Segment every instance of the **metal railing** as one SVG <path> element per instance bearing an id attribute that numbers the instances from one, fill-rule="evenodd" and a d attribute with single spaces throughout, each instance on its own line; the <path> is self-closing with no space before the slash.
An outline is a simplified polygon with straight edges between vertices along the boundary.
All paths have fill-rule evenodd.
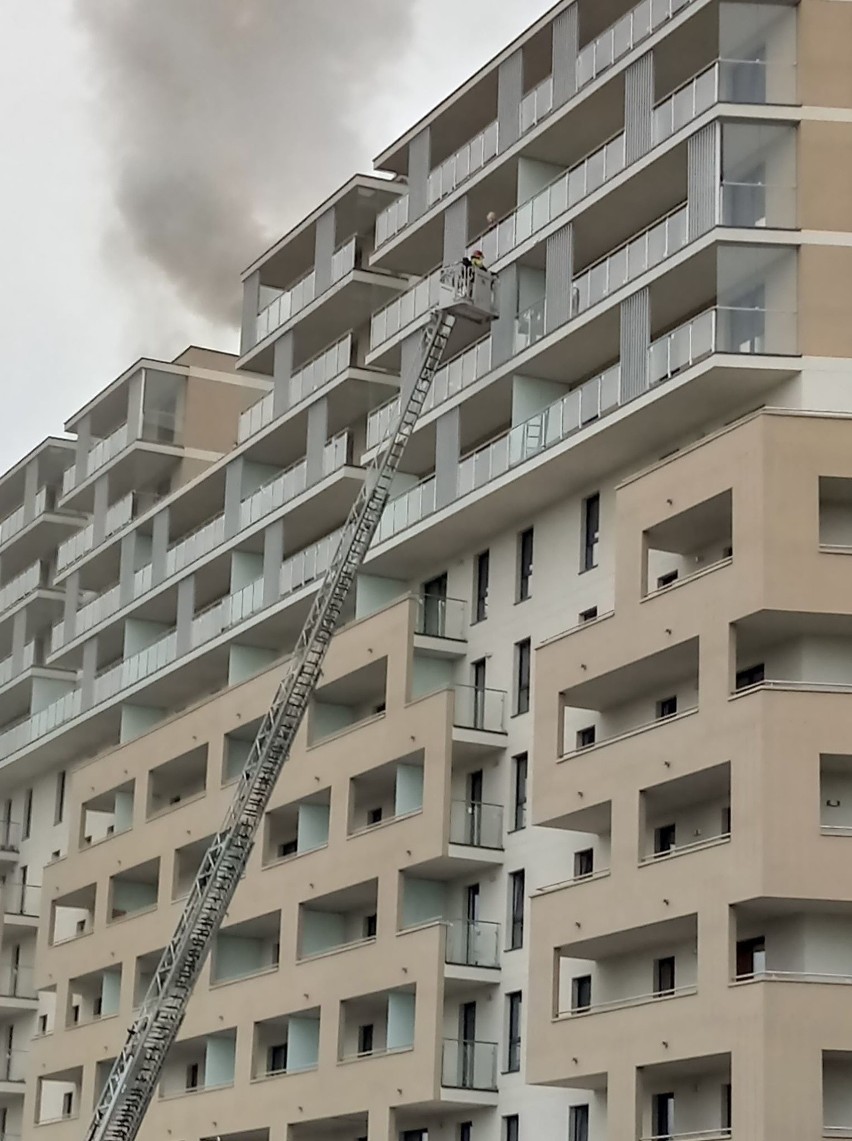
<path id="1" fill-rule="evenodd" d="M 519 112 L 519 123 L 521 136 L 530 130 L 553 110 L 554 102 L 554 93 L 553 76 L 549 75 L 525 96 L 521 102 Z"/>
<path id="2" fill-rule="evenodd" d="M 500 924 L 488 921 L 455 919 L 449 921 L 446 926 L 445 960 L 446 964 L 477 967 L 496 968 L 500 966 L 501 943 L 500 938 Z"/>
<path id="3" fill-rule="evenodd" d="M 453 800 L 450 807 L 449 838 L 450 843 L 471 847 L 498 850 L 502 849 L 504 838 L 503 815 L 503 805 L 479 801 Z"/>
<path id="4" fill-rule="evenodd" d="M 713 1127 L 707 1130 L 674 1133 L 643 1135 L 639 1141 L 724 1141 L 732 1136 L 732 1131 L 730 1127 Z"/>
<path id="5" fill-rule="evenodd" d="M 506 731 L 506 720 L 507 696 L 505 691 L 460 684 L 454 686 L 454 704 L 453 723 L 456 727 L 502 733 Z"/>
<path id="6" fill-rule="evenodd" d="M 274 298 L 257 316 L 255 328 L 255 345 L 279 328 L 320 296 L 316 291 L 316 274 L 313 268 L 291 287 Z M 332 256 L 332 269 L 329 289 L 355 268 L 356 258 L 356 238 L 352 237 L 338 248 Z"/>
<path id="7" fill-rule="evenodd" d="M 492 1091 L 497 1090 L 498 1054 L 498 1043 L 479 1041 L 464 1041 L 445 1037 L 443 1041 L 442 1058 L 442 1074 L 441 1083 L 444 1088 Z"/>
<path id="8" fill-rule="evenodd" d="M 459 641 L 467 640 L 467 604 L 463 600 L 425 595 L 420 595 L 417 600 L 417 613 L 415 627 L 416 634 L 443 639 Z"/>
<path id="9" fill-rule="evenodd" d="M 0 819 L 0 851 L 17 853 L 20 849 L 23 831 L 22 826 L 19 822 L 13 821 L 9 819 Z"/>
<path id="10" fill-rule="evenodd" d="M 96 544 L 94 525 L 90 523 L 59 545 L 57 553 L 57 569 L 63 570 L 93 549 Z M 134 518 L 136 501 L 135 495 L 131 492 L 115 503 L 107 510 L 104 520 L 103 536 L 97 542 L 102 542 Z"/>
<path id="11" fill-rule="evenodd" d="M 672 844 L 670 848 L 658 852 L 654 851 L 646 854 L 640 860 L 641 865 L 653 864 L 680 855 L 688 854 L 705 848 L 717 846 L 723 842 L 731 839 L 731 833 L 727 831 L 704 837 L 686 844 Z"/>
<path id="12" fill-rule="evenodd" d="M 27 1075 L 28 1051 L 24 1049 L 9 1048 L 0 1050 L 0 1081 L 18 1083 L 25 1082 Z M 0 1141 L 2 1141 L 4 1134 L 0 1133 Z"/>
<path id="13" fill-rule="evenodd" d="M 430 207 L 451 193 L 468 178 L 482 168 L 498 154 L 498 125 L 496 119 L 430 173 L 427 186 L 427 200 Z"/>
<path id="14" fill-rule="evenodd" d="M 375 546 L 431 515 L 436 509 L 436 488 L 434 476 L 430 476 L 388 503 L 383 513 L 374 542 Z"/>
<path id="15" fill-rule="evenodd" d="M 579 89 L 589 84 L 646 38 L 688 6 L 693 0 L 643 0 L 639 4 L 581 49 L 577 57 L 577 85 Z"/>
<path id="16" fill-rule="evenodd" d="M 697 985 L 686 985 L 668 989 L 596 1003 L 591 1003 L 587 1006 L 573 1007 L 558 1010 L 557 1017 L 580 1017 L 654 1003 L 668 999 L 693 995 L 697 994 Z"/>
<path id="17" fill-rule="evenodd" d="M 770 969 L 761 969 L 749 973 L 737 974 L 734 978 L 734 982 L 796 982 L 810 984 L 835 985 L 847 986 L 852 985 L 852 974 L 797 971 L 782 971 Z"/>
<path id="18" fill-rule="evenodd" d="M 376 247 L 379 247 L 408 225 L 410 213 L 410 199 L 408 193 L 404 193 L 397 198 L 376 217 Z"/>

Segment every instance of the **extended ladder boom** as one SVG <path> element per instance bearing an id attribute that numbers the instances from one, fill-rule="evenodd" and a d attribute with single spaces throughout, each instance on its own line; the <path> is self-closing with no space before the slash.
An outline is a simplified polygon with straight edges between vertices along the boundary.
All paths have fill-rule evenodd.
<path id="1" fill-rule="evenodd" d="M 182 1024 L 192 990 L 248 861 L 265 810 L 319 680 L 322 663 L 345 604 L 377 528 L 403 454 L 445 352 L 456 314 L 489 319 L 493 298 L 485 312 L 470 303 L 476 289 L 493 288 L 491 275 L 477 271 L 475 283 L 467 285 L 456 276 L 446 278 L 460 304 L 434 309 L 425 332 L 422 357 L 410 395 L 402 394 L 400 413 L 347 518 L 335 554 L 299 638 L 286 675 L 258 731 L 228 815 L 206 853 L 173 936 L 162 957 L 137 1018 L 103 1088 L 86 1135 L 86 1141 L 132 1141 L 138 1133 L 169 1050 Z"/>

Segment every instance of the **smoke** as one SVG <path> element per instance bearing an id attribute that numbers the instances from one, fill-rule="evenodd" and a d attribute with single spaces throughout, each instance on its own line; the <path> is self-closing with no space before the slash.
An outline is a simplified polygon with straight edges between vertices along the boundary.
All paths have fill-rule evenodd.
<path id="1" fill-rule="evenodd" d="M 125 263 L 124 251 L 129 247 L 161 284 L 167 282 L 186 308 L 213 323 L 237 324 L 240 307 L 239 272 L 366 161 L 353 111 L 382 78 L 382 65 L 392 67 L 409 38 L 413 24 L 410 0 L 76 0 L 76 12 L 91 49 L 94 100 L 105 147 L 119 229 L 106 253 L 111 263 L 121 262 L 121 280 L 132 282 L 134 269 Z"/>

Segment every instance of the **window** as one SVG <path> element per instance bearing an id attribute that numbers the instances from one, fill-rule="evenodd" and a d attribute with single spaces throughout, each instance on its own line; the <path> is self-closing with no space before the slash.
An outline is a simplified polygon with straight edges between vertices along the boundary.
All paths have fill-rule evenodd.
<path id="1" fill-rule="evenodd" d="M 514 780 L 513 801 L 513 830 L 522 830 L 526 824 L 527 791 L 528 769 L 528 753 L 522 753 L 513 758 L 513 776 Z"/>
<path id="2" fill-rule="evenodd" d="M 582 506 L 583 515 L 582 534 L 582 548 L 581 571 L 587 571 L 596 567 L 600 529 L 600 496 L 598 492 L 584 499 Z"/>
<path id="3" fill-rule="evenodd" d="M 575 1012 L 587 1010 L 591 1007 L 591 1000 L 592 980 L 591 975 L 576 976 L 572 979 L 571 994 L 571 1010 Z"/>
<path id="4" fill-rule="evenodd" d="M 363 926 L 363 937 L 366 939 L 375 938 L 377 934 L 377 914 L 373 913 L 364 917 Z"/>
<path id="5" fill-rule="evenodd" d="M 448 585 L 448 577 L 446 573 L 424 583 L 421 592 L 422 618 L 422 633 L 428 636 L 437 637 L 446 637 L 446 605 Z"/>
<path id="6" fill-rule="evenodd" d="M 25 793 L 23 831 L 23 839 L 27 839 L 30 837 L 32 821 L 33 799 L 33 788 L 28 788 Z"/>
<path id="7" fill-rule="evenodd" d="M 589 1141 L 589 1107 L 586 1103 L 582 1105 L 572 1106 L 569 1111 L 569 1141 Z"/>
<path id="8" fill-rule="evenodd" d="M 736 978 L 749 977 L 764 974 L 766 963 L 765 936 L 760 936 L 754 938 L 738 941 L 736 947 Z"/>
<path id="9" fill-rule="evenodd" d="M 515 644 L 515 714 L 520 715 L 528 712 L 530 707 L 531 655 L 531 640 L 527 638 Z"/>
<path id="10" fill-rule="evenodd" d="M 278 844 L 277 853 L 278 858 L 284 858 L 296 854 L 298 847 L 298 841 L 295 839 Z"/>
<path id="11" fill-rule="evenodd" d="M 731 832 L 731 808 L 729 805 L 722 808 L 722 814 L 721 827 L 723 835 L 729 835 Z"/>
<path id="12" fill-rule="evenodd" d="M 588 726 L 577 731 L 576 738 L 576 748 L 581 749 L 589 747 L 595 743 L 596 737 L 596 730 L 595 726 Z"/>
<path id="13" fill-rule="evenodd" d="M 473 708 L 470 728 L 482 730 L 485 728 L 486 694 L 486 659 L 478 659 L 471 664 L 472 689 Z"/>
<path id="14" fill-rule="evenodd" d="M 659 995 L 672 995 L 675 990 L 675 956 L 669 956 L 655 960 L 654 969 L 654 994 Z"/>
<path id="15" fill-rule="evenodd" d="M 531 595 L 531 585 L 533 569 L 534 529 L 530 528 L 521 533 L 518 538 L 518 568 L 516 601 L 521 602 L 527 600 Z"/>
<path id="16" fill-rule="evenodd" d="M 676 825 L 672 823 L 655 828 L 654 843 L 654 851 L 655 855 L 665 854 L 673 850 L 676 845 Z"/>
<path id="17" fill-rule="evenodd" d="M 729 1130 L 732 1128 L 732 1087 L 730 1083 L 722 1084 L 722 1101 L 721 1124 L 722 1129 Z"/>
<path id="18" fill-rule="evenodd" d="M 472 1141 L 472 1122 L 468 1121 L 459 1123 L 458 1130 L 458 1141 Z"/>
<path id="19" fill-rule="evenodd" d="M 674 1128 L 674 1093 L 669 1092 L 652 1095 L 652 1132 L 654 1137 L 659 1139 L 670 1138 Z"/>
<path id="20" fill-rule="evenodd" d="M 658 720 L 675 716 L 677 713 L 677 696 L 671 696 L 657 701 L 656 708 L 656 717 Z"/>
<path id="21" fill-rule="evenodd" d="M 579 617 L 579 622 L 582 624 L 595 620 L 598 616 L 598 608 L 594 606 L 580 612 Z"/>
<path id="22" fill-rule="evenodd" d="M 516 1072 L 520 1071 L 521 1045 L 521 1022 L 522 996 L 521 992 L 514 992 L 507 995 L 507 1049 L 506 1072 Z"/>
<path id="23" fill-rule="evenodd" d="M 679 576 L 679 570 L 673 570 L 662 575 L 657 578 L 657 589 L 664 589 L 676 582 Z"/>
<path id="24" fill-rule="evenodd" d="M 376 825 L 382 821 L 383 811 L 382 807 L 380 806 L 367 811 L 367 820 L 368 826 Z"/>
<path id="25" fill-rule="evenodd" d="M 742 689 L 762 683 L 765 679 L 765 663 L 759 663 L 741 670 L 736 673 L 735 686 L 736 690 Z"/>
<path id="26" fill-rule="evenodd" d="M 524 936 L 525 888 L 525 870 L 519 870 L 511 873 L 510 878 L 510 937 L 509 950 L 519 949 L 523 946 Z"/>
<path id="27" fill-rule="evenodd" d="M 475 600 L 474 611 L 474 622 L 480 622 L 486 619 L 487 613 L 490 571 L 490 551 L 484 551 L 477 556 L 475 560 L 474 587 Z"/>
<path id="28" fill-rule="evenodd" d="M 54 823 L 59 824 L 63 822 L 65 806 L 66 784 L 67 775 L 65 770 L 61 770 L 57 775 Z"/>
<path id="29" fill-rule="evenodd" d="M 594 870 L 594 852 L 592 848 L 588 848 L 575 852 L 574 857 L 574 878 L 581 878 L 592 875 Z"/>
<path id="30" fill-rule="evenodd" d="M 287 1067 L 288 1048 L 287 1043 L 272 1045 L 268 1050 L 267 1059 L 267 1071 L 269 1074 L 280 1073 L 286 1071 Z"/>
<path id="31" fill-rule="evenodd" d="M 186 1068 L 186 1090 L 197 1089 L 199 1086 L 199 1063 L 195 1062 L 190 1064 Z"/>
<path id="32" fill-rule="evenodd" d="M 516 1114 L 503 1117 L 503 1141 L 519 1141 L 519 1116 Z"/>
<path id="33" fill-rule="evenodd" d="M 74 1108 L 74 1096 L 73 1091 L 68 1091 L 63 1094 L 62 1103 L 62 1117 L 69 1117 L 73 1114 Z"/>
<path id="34" fill-rule="evenodd" d="M 365 1024 L 358 1027 L 358 1055 L 372 1054 L 373 1050 L 374 1028 L 373 1024 Z"/>

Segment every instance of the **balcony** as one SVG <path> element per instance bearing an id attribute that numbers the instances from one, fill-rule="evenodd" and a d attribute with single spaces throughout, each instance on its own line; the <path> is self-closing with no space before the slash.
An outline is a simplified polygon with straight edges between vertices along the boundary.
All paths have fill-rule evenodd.
<path id="1" fill-rule="evenodd" d="M 206 744 L 153 768 L 149 773 L 146 812 L 147 819 L 152 819 L 186 802 L 203 796 L 207 787 L 208 748 Z"/>
<path id="2" fill-rule="evenodd" d="M 348 836 L 361 835 L 422 812 L 424 779 L 423 756 L 421 752 L 365 772 L 350 780 Z"/>
<path id="3" fill-rule="evenodd" d="M 583 47 L 577 57 L 577 94 L 690 4 L 690 0 L 643 0 L 637 6 Z M 428 204 L 430 208 L 491 162 L 498 154 L 498 126 L 495 120 L 431 172 L 428 183 Z M 553 76 L 548 76 L 535 88 L 526 94 L 519 109 L 519 126 L 522 138 L 553 111 Z M 377 218 L 376 233 L 377 249 L 406 227 L 409 221 L 409 202 L 407 194 L 396 200 Z"/>
<path id="4" fill-rule="evenodd" d="M 167 1099 L 202 1093 L 209 1090 L 226 1088 L 234 1085 L 236 1045 L 236 1030 L 226 1030 L 219 1033 L 176 1042 L 172 1047 L 160 1080 L 159 1095 L 161 1099 Z"/>
<path id="5" fill-rule="evenodd" d="M 92 707 L 84 709 L 82 689 L 73 690 L 35 715 L 27 717 L 0 734 L 0 759 L 32 744 L 58 728 L 113 701 L 126 691 L 207 645 L 230 628 L 263 611 L 286 606 L 298 591 L 315 583 L 325 574 L 340 535 L 336 532 L 284 561 L 281 569 L 280 596 L 265 608 L 262 580 L 258 580 L 235 594 L 229 595 L 195 617 L 191 645 L 183 656 L 178 653 L 176 635 L 173 631 L 135 655 L 101 672 L 95 679 Z"/>
<path id="6" fill-rule="evenodd" d="M 456 500 L 460 500 L 588 429 L 632 400 L 634 395 L 624 392 L 620 365 L 616 365 L 571 390 L 568 394 L 463 459 L 459 466 Z M 795 314 L 774 310 L 719 307 L 706 311 L 655 340 L 649 350 L 649 384 L 655 388 L 715 353 L 749 356 L 754 354 L 791 355 L 796 353 Z M 408 530 L 437 512 L 435 480 L 432 474 L 387 504 L 374 541 L 374 548 Z"/>
<path id="7" fill-rule="evenodd" d="M 97 442 L 89 451 L 86 458 L 83 475 L 78 479 L 76 466 L 71 466 L 64 471 L 62 491 L 64 495 L 70 493 L 76 485 L 91 476 L 127 447 L 130 441 L 129 424 L 123 423 L 106 438 Z"/>
<path id="8" fill-rule="evenodd" d="M 579 940 L 558 948 L 556 974 L 555 1017 L 571 1019 L 636 1007 L 697 993 L 697 917 L 692 915 L 585 941 Z"/>
<path id="9" fill-rule="evenodd" d="M 40 588 L 49 586 L 47 569 L 44 563 L 38 562 L 5 584 L 0 590 L 0 615 Z"/>
<path id="10" fill-rule="evenodd" d="M 310 905 L 303 903 L 299 905 L 299 942 L 298 959 L 303 961 L 360 946 L 375 940 L 378 932 L 377 905 L 377 880 L 371 880 L 313 900 Z"/>
<path id="11" fill-rule="evenodd" d="M 478 968 L 497 969 L 501 966 L 501 927 L 499 923 L 477 920 L 452 919 L 446 922 L 445 963 L 449 965 Z"/>
<path id="12" fill-rule="evenodd" d="M 481 1041 L 465 1041 L 445 1037 L 442 1048 L 441 1086 L 447 1089 L 496 1092 L 497 1084 L 499 1045 L 495 1042 Z"/>
<path id="13" fill-rule="evenodd" d="M 66 893 L 52 901 L 49 940 L 51 945 L 57 945 L 75 940 L 91 933 L 94 926 L 94 916 L 97 892 L 97 885 L 93 883 Z"/>
<path id="14" fill-rule="evenodd" d="M 698 639 L 691 639 L 573 686 L 562 694 L 563 712 L 561 734 L 563 759 L 579 756 L 590 749 L 596 749 L 635 734 L 660 728 L 696 711 L 698 694 Z"/>
<path id="15" fill-rule="evenodd" d="M 642 1067 L 639 1078 L 639 1141 L 724 1141 L 731 1136 L 732 1106 L 731 1065 L 730 1055 L 715 1055 Z"/>
<path id="16" fill-rule="evenodd" d="M 111 923 L 131 918 L 156 908 L 159 894 L 160 859 L 157 857 L 111 876 L 109 882 L 108 921 Z"/>
<path id="17" fill-rule="evenodd" d="M 474 686 L 457 684 L 454 688 L 453 726 L 457 728 L 487 733 L 502 734 L 506 733 L 507 695 L 505 691 Z"/>
<path id="18" fill-rule="evenodd" d="M 414 1046 L 415 1024 L 415 988 L 412 986 L 345 1000 L 341 1004 L 338 1056 L 342 1063 L 411 1050 Z"/>
<path id="19" fill-rule="evenodd" d="M 287 289 L 278 293 L 258 314 L 255 329 L 255 345 L 286 324 L 321 295 L 317 295 L 315 270 L 311 270 L 302 278 Z M 356 238 L 352 237 L 335 251 L 332 260 L 332 272 L 328 290 L 356 268 Z"/>
<path id="20" fill-rule="evenodd" d="M 123 528 L 135 517 L 137 509 L 137 498 L 134 492 L 130 492 L 114 502 L 108 509 L 105 515 L 103 532 L 96 540 L 94 523 L 90 523 L 68 539 L 59 545 L 57 555 L 57 571 L 62 572 L 81 559 L 99 544 Z"/>
<path id="21" fill-rule="evenodd" d="M 330 818 L 330 791 L 326 789 L 296 802 L 273 809 L 266 814 L 263 841 L 263 865 L 268 866 L 290 858 L 323 849 L 328 845 Z"/>
<path id="22" fill-rule="evenodd" d="M 0 968 L 0 1005 L 10 1010 L 26 1010 L 33 1009 L 38 997 L 35 985 L 35 973 L 33 967 L 12 963 Z"/>
<path id="23" fill-rule="evenodd" d="M 266 1019 L 255 1023 L 252 1075 L 255 1080 L 308 1072 L 317 1068 L 319 1061 L 320 1008 L 313 1008 L 285 1016 Z"/>
<path id="24" fill-rule="evenodd" d="M 775 898 L 734 905 L 732 918 L 736 948 L 733 982 L 741 984 L 797 984 L 849 986 L 852 981 L 852 909 L 849 905 Z"/>
<path id="25" fill-rule="evenodd" d="M 698 851 L 728 841 L 731 835 L 730 764 L 725 764 L 643 789 L 641 795 L 643 827 L 640 837 L 640 863 L 648 864 Z"/>
<path id="26" fill-rule="evenodd" d="M 211 986 L 253 977 L 276 970 L 279 964 L 280 948 L 281 915 L 280 911 L 221 928 L 216 937 L 212 955 Z"/>
<path id="27" fill-rule="evenodd" d="M 42 900 L 42 885 L 29 883 L 20 879 L 13 879 L 3 884 L 0 890 L 4 919 L 7 926 L 12 927 L 35 928 L 40 915 Z"/>
<path id="28" fill-rule="evenodd" d="M 425 594 L 420 594 L 417 599 L 417 610 L 414 629 L 415 639 L 420 638 L 424 640 L 419 643 L 415 640 L 415 648 L 426 649 L 426 643 L 432 640 L 466 643 L 468 627 L 467 604 L 464 600 Z"/>
<path id="29" fill-rule="evenodd" d="M 503 805 L 479 801 L 453 800 L 450 807 L 449 843 L 461 846 L 486 849 L 497 851 L 504 849 L 504 830 L 503 826 L 504 812 Z"/>
<path id="30" fill-rule="evenodd" d="M 119 1013 L 122 971 L 119 966 L 89 972 L 68 981 L 68 1005 L 66 1017 L 66 1027 L 70 1028 L 89 1024 Z"/>
<path id="31" fill-rule="evenodd" d="M 79 1116 L 83 1077 L 83 1065 L 78 1065 L 37 1077 L 37 1086 L 35 1124 L 40 1126 L 73 1120 Z"/>
<path id="32" fill-rule="evenodd" d="M 83 803 L 81 808 L 79 846 L 81 850 L 93 846 L 131 829 L 133 825 L 135 782 L 131 780 L 113 789 L 90 798 Z"/>
<path id="33" fill-rule="evenodd" d="M 351 333 L 325 350 L 292 375 L 289 382 L 289 408 L 295 407 L 344 372 L 352 364 L 353 344 Z M 271 423 L 274 418 L 274 393 L 269 393 L 239 416 L 238 442 L 242 443 Z"/>

